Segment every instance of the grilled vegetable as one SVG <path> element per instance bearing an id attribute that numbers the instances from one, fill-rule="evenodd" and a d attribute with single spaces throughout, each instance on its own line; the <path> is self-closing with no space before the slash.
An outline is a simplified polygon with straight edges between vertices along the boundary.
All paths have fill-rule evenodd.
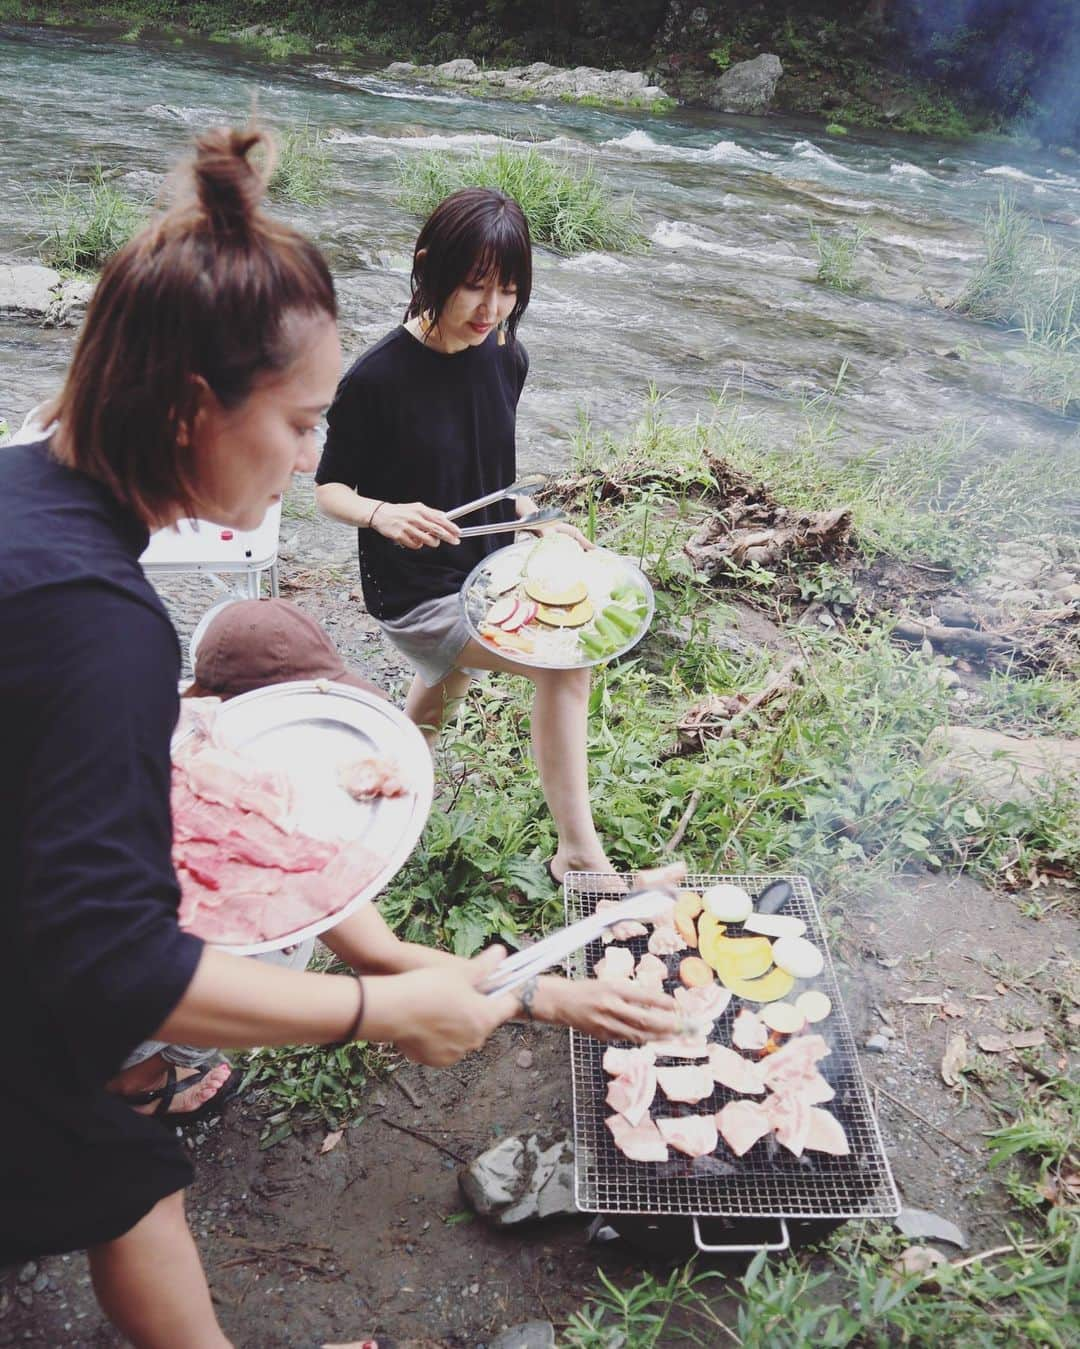
<path id="1" fill-rule="evenodd" d="M 685 957 L 680 963 L 679 974 L 680 981 L 688 988 L 704 987 L 714 982 L 713 972 L 703 959 L 695 956 Z"/>
<path id="2" fill-rule="evenodd" d="M 741 923 L 753 913 L 753 902 L 749 894 L 741 887 L 728 884 L 720 884 L 711 887 L 704 892 L 702 897 L 706 909 L 724 923 Z"/>
<path id="3" fill-rule="evenodd" d="M 777 940 L 773 947 L 773 957 L 777 966 L 799 979 L 810 979 L 821 973 L 824 967 L 824 958 L 815 946 L 801 937 L 784 937 Z"/>
<path id="4" fill-rule="evenodd" d="M 831 1001 L 826 994 L 817 990 L 809 990 L 799 995 L 795 1001 L 795 1006 L 810 1024 L 825 1020 L 831 1012 L 832 1008 Z"/>
<path id="5" fill-rule="evenodd" d="M 788 1035 L 796 1034 L 805 1026 L 807 1018 L 797 1005 L 782 1001 L 777 1001 L 763 1008 L 759 1015 L 762 1022 L 772 1030 L 779 1034 Z"/>
<path id="6" fill-rule="evenodd" d="M 765 938 L 732 939 L 718 933 L 709 940 L 707 948 L 699 945 L 701 956 L 710 963 L 726 986 L 731 986 L 731 981 L 751 979 L 763 974 L 773 965 L 772 944 Z"/>
<path id="7" fill-rule="evenodd" d="M 774 968 L 762 977 L 754 979 L 736 979 L 729 982 L 721 976 L 726 987 L 737 996 L 747 1001 L 763 1003 L 773 1002 L 787 996 L 794 986 L 795 980 L 790 974 L 778 968 Z"/>

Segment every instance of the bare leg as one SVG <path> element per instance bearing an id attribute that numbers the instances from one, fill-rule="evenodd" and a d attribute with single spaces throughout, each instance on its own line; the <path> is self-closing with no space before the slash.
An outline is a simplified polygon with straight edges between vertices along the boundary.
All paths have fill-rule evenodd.
<path id="1" fill-rule="evenodd" d="M 217 1322 L 199 1255 L 185 1219 L 182 1191 L 164 1198 L 124 1236 L 92 1248 L 88 1253 L 95 1292 L 106 1315 L 137 1349 L 229 1349 L 230 1343 Z"/>
<path id="2" fill-rule="evenodd" d="M 157 1054 L 124 1070 L 106 1084 L 106 1089 L 123 1097 L 162 1087 L 166 1080 L 166 1064 L 161 1054 Z M 205 1078 L 191 1088 L 177 1091 L 170 1104 L 169 1114 L 182 1114 L 196 1110 L 211 1099 L 225 1083 L 231 1071 L 227 1063 L 216 1066 Z M 136 1113 L 151 1114 L 157 1110 L 157 1103 L 130 1106 Z M 197 1068 L 182 1068 L 177 1069 L 179 1082 L 197 1073 Z"/>
<path id="3" fill-rule="evenodd" d="M 434 745 L 448 710 L 463 698 L 472 678 L 462 670 L 454 669 L 438 685 L 428 688 L 418 674 L 414 677 L 407 696 L 404 710 L 409 717 L 422 731 L 430 747 Z"/>
<path id="4" fill-rule="evenodd" d="M 526 670 L 502 660 L 499 655 L 471 640 L 458 659 L 465 665 L 525 675 L 533 681 L 535 692 L 531 722 L 533 751 L 544 794 L 558 832 L 558 848 L 551 864 L 554 876 L 559 879 L 568 870 L 607 871 L 612 869 L 593 823 L 589 795 L 587 753 L 587 724 L 590 678 L 589 670 Z"/>

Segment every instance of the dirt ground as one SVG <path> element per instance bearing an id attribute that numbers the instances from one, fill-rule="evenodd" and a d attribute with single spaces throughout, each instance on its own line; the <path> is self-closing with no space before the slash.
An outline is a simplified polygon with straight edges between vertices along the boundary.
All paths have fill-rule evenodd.
<path id="1" fill-rule="evenodd" d="M 484 1346 L 501 1328 L 533 1318 L 563 1323 L 595 1283 L 597 1265 L 624 1283 L 666 1263 L 621 1243 L 587 1244 L 588 1214 L 500 1233 L 467 1213 L 456 1182 L 460 1165 L 506 1134 L 537 1131 L 558 1138 L 572 1127 L 567 1034 L 541 1027 L 511 1026 L 456 1068 L 438 1071 L 407 1065 L 367 1090 L 363 1111 L 333 1150 L 321 1155 L 324 1130 L 312 1130 L 260 1151 L 263 1110 L 255 1099 L 235 1102 L 223 1120 L 190 1139 L 199 1170 L 188 1207 L 224 1327 L 241 1349 L 311 1349 L 384 1333 L 403 1345 Z M 1055 994 L 1076 977 L 1076 924 L 1039 892 L 1040 919 L 1024 914 L 1022 898 L 990 892 L 970 879 L 925 875 L 878 887 L 826 915 L 834 959 L 889 1155 L 904 1202 L 958 1223 L 972 1252 L 1001 1244 L 1003 1221 L 1015 1211 L 986 1168 L 982 1133 L 997 1122 L 993 1106 L 1012 1082 L 1030 1085 L 1065 1067 L 1066 1009 Z M 404 677 L 359 602 L 350 534 L 296 514 L 291 503 L 283 527 L 283 592 L 327 623 L 347 660 L 400 693 Z M 0 1273 L 0 1343 L 99 1349 L 121 1343 L 96 1310 L 84 1256 L 72 1254 Z M 1045 1045 L 980 1057 L 980 1077 L 950 1089 L 939 1069 L 948 1038 L 963 1031 L 974 1060 L 976 1037 L 1025 1029 L 1044 1031 Z M 185 637 L 215 595 L 203 582 L 182 580 L 168 587 L 169 604 Z M 863 1048 L 876 1034 L 888 1042 L 883 1053 Z"/>

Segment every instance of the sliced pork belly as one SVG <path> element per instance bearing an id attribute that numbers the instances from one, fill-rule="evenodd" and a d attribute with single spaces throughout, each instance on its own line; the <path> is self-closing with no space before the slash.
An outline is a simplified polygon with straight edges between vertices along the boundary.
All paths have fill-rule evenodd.
<path id="1" fill-rule="evenodd" d="M 612 1134 L 615 1145 L 630 1160 L 642 1162 L 665 1162 L 669 1160 L 668 1147 L 653 1120 L 646 1120 L 638 1126 L 633 1126 L 620 1113 L 608 1117 L 605 1122 Z"/>
<path id="2" fill-rule="evenodd" d="M 604 931 L 602 935 L 602 941 L 606 944 L 613 940 L 620 941 L 628 941 L 637 936 L 644 936 L 648 934 L 648 928 L 638 920 L 628 919 L 619 922 Z M 599 899 L 594 909 L 598 914 L 616 907 L 621 901 L 609 899 Z"/>
<path id="3" fill-rule="evenodd" d="M 675 928 L 673 920 L 669 918 L 655 923 L 648 942 L 648 951 L 657 956 L 663 956 L 677 953 L 687 949 L 686 944 Z"/>
<path id="4" fill-rule="evenodd" d="M 773 1123 L 762 1103 L 742 1100 L 728 1102 L 717 1114 L 716 1121 L 720 1134 L 735 1155 L 742 1156 L 761 1138 L 773 1130 Z"/>
<path id="5" fill-rule="evenodd" d="M 800 1157 L 805 1147 L 810 1129 L 810 1109 L 798 1096 L 788 1095 L 781 1096 L 770 1094 L 764 1103 L 763 1107 L 775 1131 L 777 1140 L 795 1155 Z"/>
<path id="6" fill-rule="evenodd" d="M 764 1094 L 765 1088 L 761 1065 L 743 1057 L 727 1046 L 712 1043 L 709 1047 L 709 1068 L 715 1081 L 735 1092 L 754 1095 Z"/>
<path id="7" fill-rule="evenodd" d="M 664 983 L 668 976 L 668 971 L 666 963 L 651 953 L 644 953 L 638 961 L 633 976 L 637 983 L 662 989 Z"/>
<path id="8" fill-rule="evenodd" d="M 719 1142 L 716 1121 L 713 1115 L 690 1115 L 676 1118 L 659 1118 L 655 1121 L 657 1128 L 668 1145 L 691 1157 L 705 1156 L 714 1152 Z"/>
<path id="9" fill-rule="evenodd" d="M 830 1112 L 814 1107 L 809 1107 L 809 1123 L 805 1143 L 805 1149 L 824 1152 L 837 1156 L 846 1156 L 850 1154 L 850 1147 L 842 1126 Z"/>
<path id="10" fill-rule="evenodd" d="M 808 1089 L 820 1076 L 815 1066 L 817 1062 L 831 1052 L 824 1038 L 819 1035 L 798 1035 L 766 1059 L 763 1064 L 765 1082 L 774 1092 Z"/>
<path id="11" fill-rule="evenodd" d="M 738 1049 L 749 1051 L 758 1051 L 765 1048 L 769 1038 L 769 1030 L 756 1014 L 744 1008 L 735 1017 L 732 1030 L 732 1044 Z"/>
<path id="12" fill-rule="evenodd" d="M 659 1086 L 669 1100 L 682 1103 L 695 1104 L 711 1095 L 715 1088 L 713 1077 L 707 1066 L 693 1066 L 663 1067 L 656 1069 L 656 1076 Z"/>
<path id="13" fill-rule="evenodd" d="M 602 1066 L 605 1073 L 617 1077 L 635 1070 L 640 1065 L 652 1065 L 656 1057 L 647 1046 L 628 1048 L 612 1046 L 605 1050 L 602 1061 Z"/>
<path id="14" fill-rule="evenodd" d="M 703 1059 L 709 1057 L 709 1046 L 704 1038 L 687 1036 L 647 1042 L 646 1047 L 657 1057 L 696 1059 Z"/>
<path id="15" fill-rule="evenodd" d="M 189 753 L 181 753 L 173 767 L 182 774 L 193 793 L 204 800 L 260 815 L 282 828 L 287 827 L 293 806 L 293 788 L 285 773 L 258 766 L 230 750 L 203 743 Z"/>
<path id="16" fill-rule="evenodd" d="M 628 1071 L 612 1079 L 607 1088 L 606 1099 L 608 1105 L 634 1125 L 639 1125 L 647 1115 L 656 1093 L 657 1081 L 655 1068 L 650 1063 L 640 1060 L 632 1065 Z"/>
<path id="17" fill-rule="evenodd" d="M 596 962 L 593 971 L 594 977 L 602 981 L 631 978 L 635 962 L 633 954 L 627 947 L 611 946 L 601 959 Z"/>
<path id="18" fill-rule="evenodd" d="M 683 1014 L 688 1018 L 696 1022 L 708 1022 L 715 1023 L 723 1014 L 730 1002 L 732 994 L 718 983 L 696 988 L 676 987 L 673 995 Z"/>

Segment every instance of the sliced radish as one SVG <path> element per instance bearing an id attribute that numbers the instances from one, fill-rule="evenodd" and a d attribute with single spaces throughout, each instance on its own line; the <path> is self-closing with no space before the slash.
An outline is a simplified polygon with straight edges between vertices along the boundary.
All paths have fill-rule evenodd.
<path id="1" fill-rule="evenodd" d="M 519 607 L 517 599 L 511 596 L 507 596 L 498 600 L 487 613 L 487 622 L 496 626 L 502 626 L 515 615 Z"/>
<path id="2" fill-rule="evenodd" d="M 804 921 L 796 917 L 787 915 L 755 913 L 745 920 L 745 930 L 773 938 L 786 937 L 800 937 L 805 934 L 806 926 Z"/>
<path id="3" fill-rule="evenodd" d="M 782 937 L 773 943 L 773 957 L 777 966 L 795 978 L 802 979 L 812 978 L 821 973 L 824 967 L 824 959 L 816 947 L 802 937 Z"/>
<path id="4" fill-rule="evenodd" d="M 505 631 L 515 631 L 531 622 L 536 616 L 538 609 L 538 605 L 530 600 L 519 601 L 516 611 L 501 624 Z"/>
<path id="5" fill-rule="evenodd" d="M 815 1023 L 825 1020 L 831 1012 L 832 1008 L 831 1001 L 827 995 L 817 990 L 808 990 L 797 997 L 795 1005 L 809 1023 Z"/>
<path id="6" fill-rule="evenodd" d="M 704 908 L 717 919 L 726 923 L 739 923 L 750 917 L 753 910 L 753 902 L 749 894 L 741 887 L 729 884 L 719 884 L 706 889 L 702 895 Z"/>
<path id="7" fill-rule="evenodd" d="M 805 1013 L 791 1003 L 779 1001 L 766 1005 L 758 1014 L 760 1020 L 773 1031 L 785 1035 L 795 1034 L 802 1030 L 807 1020 Z"/>

